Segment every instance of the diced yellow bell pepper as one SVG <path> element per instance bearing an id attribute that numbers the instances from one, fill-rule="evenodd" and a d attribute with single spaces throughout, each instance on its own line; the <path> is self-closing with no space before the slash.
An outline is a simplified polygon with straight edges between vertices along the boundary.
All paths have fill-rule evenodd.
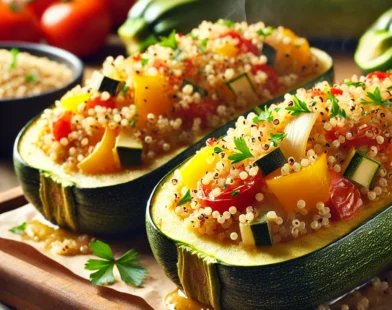
<path id="1" fill-rule="evenodd" d="M 226 57 L 233 57 L 237 56 L 240 50 L 234 45 L 232 44 L 226 44 L 222 46 L 215 49 L 215 53 Z"/>
<path id="2" fill-rule="evenodd" d="M 135 103 L 137 111 L 139 115 L 142 119 L 146 119 L 148 114 L 152 113 L 157 116 L 166 114 L 170 109 L 172 107 L 173 101 L 170 95 L 171 91 L 169 85 L 164 76 L 159 74 L 155 76 L 144 76 L 136 75 L 134 76 L 135 96 Z"/>
<path id="3" fill-rule="evenodd" d="M 61 100 L 61 105 L 65 110 L 70 111 L 71 111 L 76 114 L 77 113 L 78 113 L 78 105 L 88 100 L 91 96 L 91 94 L 78 94 L 80 95 L 75 95 L 62 99 Z"/>
<path id="4" fill-rule="evenodd" d="M 104 135 L 101 141 L 96 146 L 93 152 L 81 162 L 78 164 L 78 168 L 85 174 L 92 174 L 107 173 L 114 172 L 119 169 L 118 161 L 116 160 L 115 155 L 113 150 L 115 146 L 116 136 L 116 130 L 106 128 Z"/>
<path id="5" fill-rule="evenodd" d="M 266 183 L 269 189 L 278 199 L 284 208 L 286 212 L 296 212 L 298 200 L 304 200 L 306 204 L 305 208 L 309 211 L 317 207 L 316 206 L 317 202 L 324 202 L 328 201 L 330 194 L 330 173 L 328 172 L 327 159 L 326 154 L 323 154 L 314 164 L 303 169 L 298 172 L 293 173 L 286 176 L 276 176 L 276 174 L 272 174 L 266 178 Z"/>
<path id="6" fill-rule="evenodd" d="M 220 156 L 214 153 L 214 147 L 206 147 L 202 149 L 195 155 L 182 167 L 180 169 L 182 180 L 185 186 L 189 189 L 197 189 L 197 182 L 200 181 L 203 176 L 208 172 L 212 172 L 215 168 L 216 163 L 220 160 Z"/>

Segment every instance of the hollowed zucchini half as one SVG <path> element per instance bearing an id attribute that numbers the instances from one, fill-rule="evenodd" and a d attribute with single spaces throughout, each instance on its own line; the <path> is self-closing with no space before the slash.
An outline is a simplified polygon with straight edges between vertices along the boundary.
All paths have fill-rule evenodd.
<path id="1" fill-rule="evenodd" d="M 222 243 L 216 239 L 199 237 L 194 233 L 186 229 L 182 221 L 173 211 L 168 209 L 168 196 L 163 184 L 172 177 L 172 171 L 156 186 L 147 205 L 146 222 L 148 239 L 156 260 L 160 263 L 168 277 L 191 298 L 214 309 L 236 310 L 305 309 L 314 309 L 318 305 L 335 299 L 364 283 L 392 263 L 392 207 L 389 201 L 380 202 L 362 210 L 353 218 L 346 221 L 332 222 L 330 227 L 322 229 L 289 242 L 247 249 L 231 243 Z"/>
<path id="2" fill-rule="evenodd" d="M 47 219 L 56 224 L 77 231 L 98 234 L 117 234 L 144 228 L 145 204 L 153 188 L 164 175 L 194 153 L 204 145 L 209 136 L 219 136 L 224 134 L 228 128 L 233 126 L 233 121 L 218 129 L 213 133 L 208 134 L 191 146 L 179 149 L 157 159 L 152 165 L 129 169 L 113 174 L 87 176 L 80 173 L 71 175 L 66 174 L 36 147 L 30 142 L 36 133 L 36 118 L 28 123 L 20 132 L 15 142 L 14 149 L 14 168 L 27 200 L 33 204 Z M 318 75 L 312 77 L 300 87 L 312 87 L 315 83 L 325 80 L 331 83 L 334 78 L 333 63 L 331 57 L 326 53 L 312 47 L 312 52 L 320 61 L 321 67 Z M 270 104 L 281 101 L 283 97 L 281 96 L 264 104 Z"/>

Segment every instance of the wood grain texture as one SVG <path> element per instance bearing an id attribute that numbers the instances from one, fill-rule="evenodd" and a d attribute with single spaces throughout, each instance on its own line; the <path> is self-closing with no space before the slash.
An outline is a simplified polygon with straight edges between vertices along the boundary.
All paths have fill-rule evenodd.
<path id="1" fill-rule="evenodd" d="M 0 193 L 0 214 L 14 209 L 19 207 L 27 203 L 26 199 L 24 198 L 22 188 L 18 186 L 2 193 Z"/>

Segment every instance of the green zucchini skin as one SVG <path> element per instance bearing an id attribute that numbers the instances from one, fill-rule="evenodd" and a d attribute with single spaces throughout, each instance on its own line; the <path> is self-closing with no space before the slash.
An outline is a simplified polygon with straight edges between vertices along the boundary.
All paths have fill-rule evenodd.
<path id="1" fill-rule="evenodd" d="M 392 262 L 392 228 L 390 224 L 392 220 L 392 206 L 388 206 L 366 222 L 338 240 L 323 248 L 307 255 L 280 263 L 261 266 L 233 266 L 217 261 L 214 264 L 216 268 L 218 285 L 220 289 L 220 308 L 228 310 L 242 309 L 247 310 L 255 309 L 264 310 L 277 309 L 282 310 L 297 309 L 309 309 L 334 299 L 364 283 L 389 266 Z M 151 213 L 151 202 L 154 196 L 166 178 L 164 178 L 154 190 L 147 205 L 146 216 L 146 223 L 148 239 L 156 260 L 161 264 L 168 277 L 182 290 L 183 287 L 179 279 L 177 267 L 179 246 L 191 248 L 193 253 L 198 251 L 189 244 L 185 244 L 171 239 L 161 232 L 152 220 Z"/>
<path id="2" fill-rule="evenodd" d="M 125 183 L 102 187 L 90 188 L 79 187 L 75 184 L 63 184 L 67 189 L 67 197 L 71 202 L 70 212 L 72 216 L 71 221 L 60 221 L 54 216 L 45 212 L 46 208 L 42 200 L 43 185 L 41 181 L 42 177 L 50 178 L 49 182 L 44 183 L 56 182 L 56 177 L 50 175 L 50 171 L 42 171 L 28 165 L 19 154 L 18 148 L 21 138 L 26 130 L 35 120 L 33 119 L 23 128 L 16 139 L 14 146 L 13 159 L 15 172 L 24 192 L 26 199 L 36 207 L 43 215 L 54 223 L 73 230 L 98 235 L 110 235 L 121 234 L 131 231 L 144 231 L 145 213 L 145 206 L 152 189 L 166 173 L 180 164 L 203 146 L 209 137 L 216 137 L 223 136 L 230 127 L 234 127 L 236 118 L 206 136 L 158 168 L 141 177 Z M 331 82 L 335 79 L 333 64 L 326 72 L 300 86 L 308 89 L 316 83 L 325 80 Z M 282 101 L 283 95 L 264 104 L 268 105 Z M 61 213 L 61 205 L 57 211 Z M 323 57 L 329 57 L 326 53 Z M 250 110 L 243 114 L 249 114 Z M 64 196 L 58 198 L 64 200 Z"/>

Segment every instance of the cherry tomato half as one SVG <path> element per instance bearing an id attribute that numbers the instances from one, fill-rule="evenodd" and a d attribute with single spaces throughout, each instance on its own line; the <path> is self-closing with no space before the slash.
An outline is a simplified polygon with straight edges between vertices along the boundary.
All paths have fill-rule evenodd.
<path id="1" fill-rule="evenodd" d="M 221 35 L 220 37 L 223 38 L 227 36 L 229 36 L 234 39 L 237 39 L 238 41 L 237 45 L 236 46 L 243 52 L 248 52 L 252 53 L 257 56 L 258 54 L 259 56 L 260 52 L 258 48 L 253 44 L 251 40 L 245 39 L 237 32 L 233 31 L 230 31 L 226 33 Z"/>
<path id="2" fill-rule="evenodd" d="M 234 184 L 228 185 L 226 187 L 218 197 L 211 197 L 210 194 L 213 188 L 209 185 L 202 185 L 202 186 L 198 193 L 198 197 L 203 207 L 211 207 L 213 211 L 219 211 L 221 214 L 226 211 L 232 206 L 236 206 L 237 210 L 242 211 L 256 201 L 255 197 L 257 193 L 259 193 L 264 183 L 262 176 L 260 172 L 254 177 L 250 176 L 246 179 L 242 181 L 239 177 L 235 180 Z"/>
<path id="3" fill-rule="evenodd" d="M 72 112 L 68 111 L 66 111 L 60 116 L 56 119 L 54 119 L 51 123 L 51 130 L 55 140 L 59 141 L 63 138 L 67 137 L 68 135 L 71 131 L 71 122 L 73 114 Z"/>
<path id="4" fill-rule="evenodd" d="M 374 71 L 376 72 L 369 73 L 367 76 L 368 80 L 369 79 L 373 77 L 377 77 L 379 80 L 383 80 L 387 78 L 392 76 L 392 73 L 388 72 Z"/>
<path id="5" fill-rule="evenodd" d="M 330 192 L 330 199 L 325 205 L 330 208 L 332 217 L 330 218 L 333 220 L 347 219 L 353 216 L 357 210 L 363 206 L 363 200 L 361 199 L 361 195 L 359 191 L 355 185 L 338 173 L 334 171 L 330 171 L 331 175 Z"/>
<path id="6" fill-rule="evenodd" d="M 336 88 L 332 88 L 331 87 L 330 92 L 332 96 L 341 95 L 343 94 L 343 91 L 340 89 Z"/>

